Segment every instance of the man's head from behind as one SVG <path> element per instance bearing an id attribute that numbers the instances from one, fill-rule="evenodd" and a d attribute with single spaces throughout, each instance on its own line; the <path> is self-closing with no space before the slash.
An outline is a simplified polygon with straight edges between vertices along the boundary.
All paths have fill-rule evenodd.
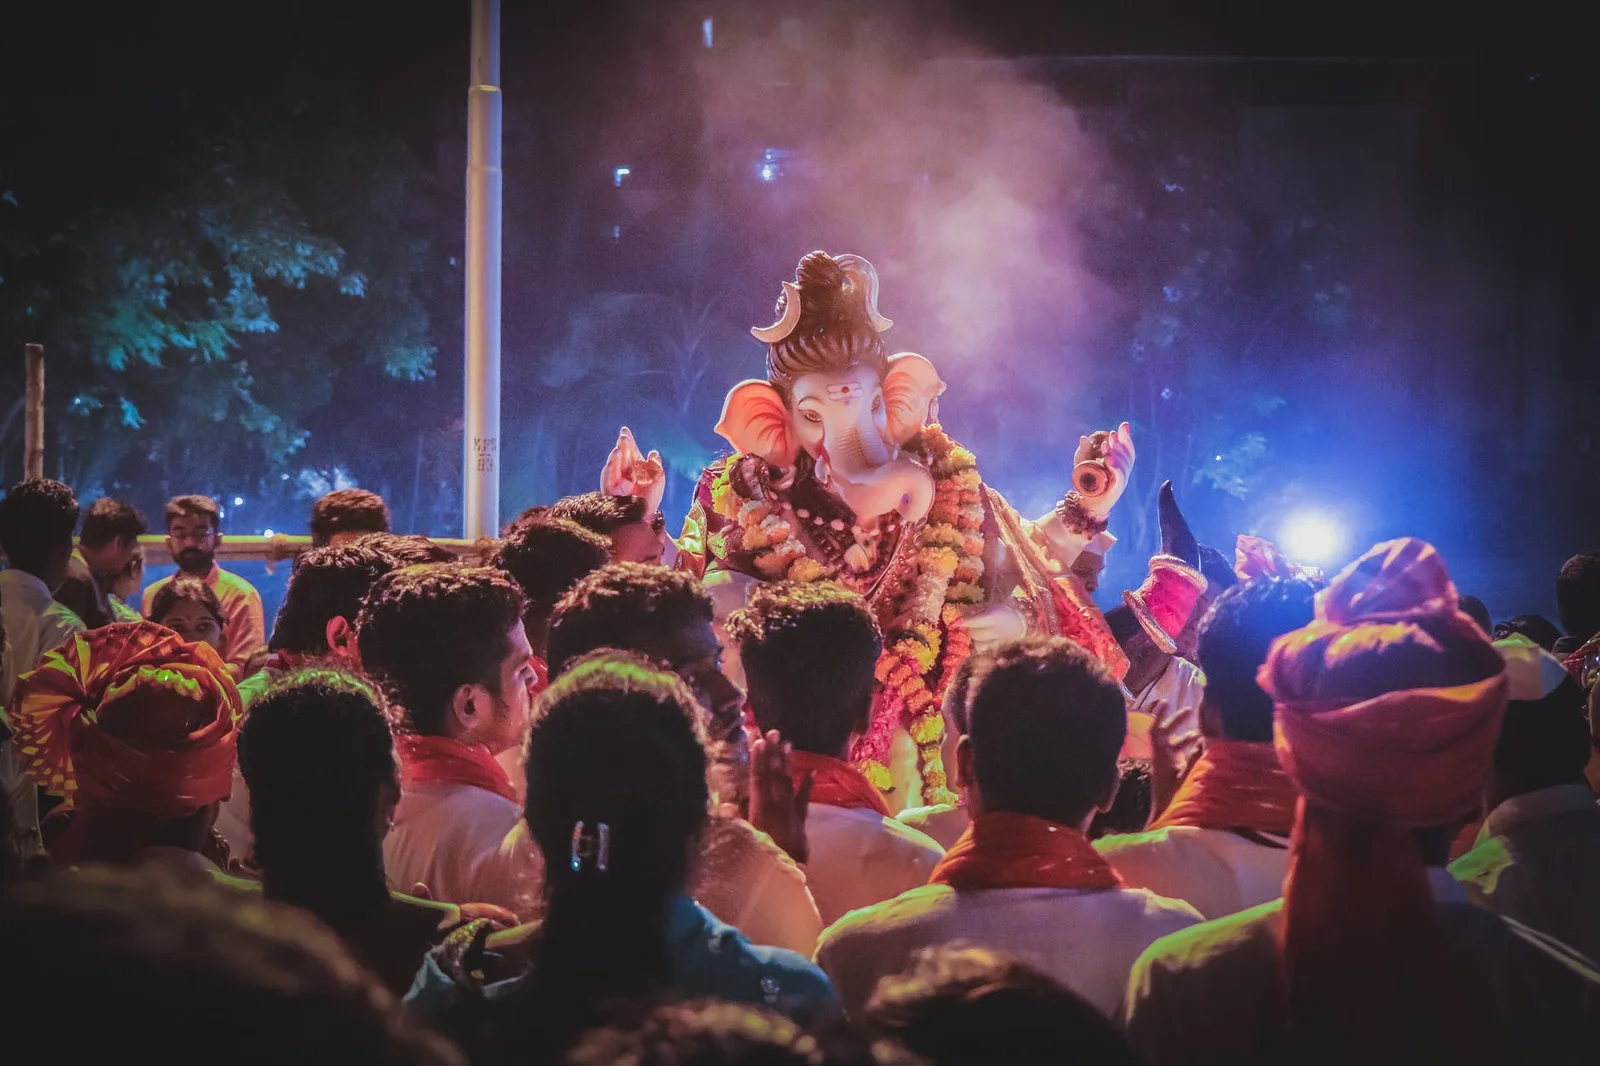
<path id="1" fill-rule="evenodd" d="M 746 607 L 731 614 L 726 624 L 727 636 L 736 644 L 745 673 L 751 710 L 761 731 L 776 730 L 797 749 L 826 756 L 842 757 L 853 735 L 865 729 L 870 719 L 876 662 L 882 650 L 881 632 L 863 597 L 830 583 L 762 585 L 753 592 Z"/>
<path id="2" fill-rule="evenodd" d="M 168 548 L 173 560 L 182 571 L 200 576 L 208 575 L 214 563 L 216 547 L 221 543 L 220 523 L 221 509 L 214 499 L 202 495 L 184 495 L 169 500 L 164 509 Z"/>
<path id="3" fill-rule="evenodd" d="M 507 528 L 495 561 L 495 566 L 511 575 L 529 600 L 523 623 L 530 644 L 538 654 L 544 654 L 550 618 L 556 604 L 581 578 L 605 565 L 610 557 L 610 545 L 605 537 L 571 521 L 549 518 L 542 508 L 524 513 Z"/>
<path id="4" fill-rule="evenodd" d="M 570 520 L 610 539 L 612 561 L 659 563 L 666 545 L 665 520 L 659 511 L 652 511 L 644 498 L 636 496 L 615 496 L 600 491 L 562 498 L 545 512 L 548 517 Z"/>
<path id="5" fill-rule="evenodd" d="M 355 621 L 367 596 L 377 581 L 398 567 L 387 553 L 354 543 L 314 548 L 298 556 L 273 631 L 270 649 L 300 656 L 334 656 L 352 668 L 360 665 L 355 636 Z"/>
<path id="6" fill-rule="evenodd" d="M 78 503 L 70 488 L 60 482 L 41 478 L 14 483 L 0 500 L 0 549 L 5 552 L 9 566 L 38 578 L 53 590 L 64 580 L 72 549 L 72 535 L 78 520 Z"/>
<path id="7" fill-rule="evenodd" d="M 340 873 L 382 870 L 381 842 L 401 793 L 390 726 L 375 692 L 355 677 L 332 670 L 310 668 L 291 675 L 254 703 L 238 737 L 239 766 L 249 790 L 255 858 L 272 883 L 285 884 L 294 895 L 315 893 L 318 880 L 336 881 Z"/>
<path id="8" fill-rule="evenodd" d="M 823 1035 L 809 1031 L 779 1013 L 739 1004 L 706 1000 L 666 1003 L 635 1024 L 625 1022 L 592 1030 L 579 1039 L 564 1058 L 564 1066 L 922 1066 L 923 1062 L 890 1041 L 880 1039 L 868 1044 L 847 1033 Z"/>
<path id="9" fill-rule="evenodd" d="M 175 1066 L 214 1063 L 219 1048 L 238 1048 L 251 1064 L 292 1066 L 311 1061 L 458 1066 L 462 1058 L 449 1044 L 420 1030 L 402 1014 L 399 1004 L 359 966 L 334 934 L 298 911 L 201 882 L 181 882 L 157 868 L 134 871 L 91 867 L 13 883 L 0 897 L 0 956 L 29 960 L 30 978 L 9 988 L 7 1009 L 63 1042 L 58 1052 L 73 1061 L 113 1061 L 134 1048 L 162 1048 L 162 1062 Z M 87 1020 L 81 1003 L 63 989 L 116 988 L 128 994 L 106 996 Z"/>
<path id="10" fill-rule="evenodd" d="M 955 944 L 919 950 L 906 971 L 882 979 L 867 1006 L 864 1021 L 878 1031 L 895 1038 L 935 1066 L 988 1066 L 994 1064 L 1133 1066 L 1137 1059 L 1120 1031 L 1091 1005 L 1044 973 L 988 949 Z"/>
<path id="11" fill-rule="evenodd" d="M 1600 634 L 1600 551 L 1591 551 L 1572 556 L 1560 569 L 1557 580 L 1558 617 L 1567 635 L 1586 641 Z"/>
<path id="12" fill-rule="evenodd" d="M 99 576 L 105 577 L 118 574 L 131 562 L 138 549 L 138 537 L 149 531 L 147 521 L 138 508 L 112 497 L 103 497 L 94 501 L 84 516 L 79 539 L 79 546 L 91 571 Z"/>
<path id="13" fill-rule="evenodd" d="M 605 647 L 636 652 L 668 668 L 684 680 L 708 714 L 712 741 L 726 740 L 739 732 L 743 695 L 720 671 L 721 649 L 714 630 L 712 603 L 695 578 L 685 573 L 646 563 L 612 563 L 583 577 L 557 604 L 550 621 L 547 654 L 553 677 L 580 656 Z"/>
<path id="14" fill-rule="evenodd" d="M 314 503 L 309 524 L 313 547 L 346 543 L 368 533 L 385 533 L 389 531 L 390 515 L 387 505 L 379 495 L 364 489 L 353 488 L 338 490 L 325 494 Z"/>
<path id="15" fill-rule="evenodd" d="M 1002 645 L 986 660 L 972 679 L 967 703 L 968 733 L 957 746 L 961 783 L 979 810 L 1023 814 L 1081 828 L 1096 810 L 1111 806 L 1118 780 L 1117 760 L 1126 735 L 1126 709 L 1118 684 L 1101 663 L 1079 645 L 1061 638 L 1031 638 Z"/>
<path id="16" fill-rule="evenodd" d="M 447 737 L 482 745 L 497 754 L 520 743 L 527 724 L 534 671 L 521 620 L 525 599 L 515 583 L 500 571 L 485 567 L 427 566 L 398 570 L 381 579 L 370 593 L 357 620 L 358 646 L 363 669 L 381 684 L 391 704 L 400 709 L 404 728 L 416 734 Z"/>
<path id="17" fill-rule="evenodd" d="M 351 543 L 362 547 L 374 549 L 391 557 L 398 567 L 437 564 L 457 564 L 460 560 L 452 551 L 419 534 L 408 534 L 402 535 L 383 532 L 361 534 Z"/>
<path id="18" fill-rule="evenodd" d="M 1198 641 L 1197 663 L 1207 678 L 1201 716 L 1202 728 L 1208 735 L 1236 741 L 1271 743 L 1273 739 L 1273 705 L 1271 697 L 1261 690 L 1256 679 L 1274 639 L 1312 622 L 1316 587 L 1304 578 L 1265 576 L 1228 589 L 1212 604 L 1201 623 Z"/>

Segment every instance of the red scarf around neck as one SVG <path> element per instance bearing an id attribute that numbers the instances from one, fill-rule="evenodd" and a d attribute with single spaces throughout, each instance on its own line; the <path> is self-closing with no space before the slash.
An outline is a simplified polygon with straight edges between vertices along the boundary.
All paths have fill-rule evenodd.
<path id="1" fill-rule="evenodd" d="M 1152 825 L 1151 829 L 1180 826 L 1222 830 L 1243 830 L 1287 836 L 1293 828 L 1298 793 L 1292 781 L 1281 767 L 1273 745 L 1207 738 L 1203 753 L 1177 791 L 1168 807 Z"/>
<path id="2" fill-rule="evenodd" d="M 885 817 L 892 816 L 882 795 L 855 766 L 840 759 L 798 750 L 793 750 L 790 757 L 790 772 L 797 790 L 808 776 L 812 779 L 811 803 L 850 809 L 870 809 Z"/>
<path id="3" fill-rule="evenodd" d="M 509 776 L 485 747 L 446 737 L 399 733 L 395 739 L 403 788 L 419 784 L 441 783 L 466 785 L 492 792 L 514 803 L 520 803 Z"/>
<path id="4" fill-rule="evenodd" d="M 1124 882 L 1078 829 L 1036 817 L 1006 812 L 986 812 L 978 816 L 933 870 L 928 883 L 946 885 L 959 891 L 1010 888 L 1054 888 L 1102 890 L 1122 887 Z"/>

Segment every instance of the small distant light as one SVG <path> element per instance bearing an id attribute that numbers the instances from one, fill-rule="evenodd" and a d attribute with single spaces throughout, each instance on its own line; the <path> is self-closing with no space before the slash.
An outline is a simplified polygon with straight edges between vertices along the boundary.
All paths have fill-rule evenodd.
<path id="1" fill-rule="evenodd" d="M 1284 550 L 1292 562 L 1316 565 L 1334 562 L 1343 548 L 1344 534 L 1338 523 L 1325 514 L 1306 512 L 1292 515 L 1283 527 L 1281 542 Z"/>
<path id="2" fill-rule="evenodd" d="M 1220 462 L 1223 460 L 1223 456 L 1220 453 L 1214 456 L 1214 461 Z"/>
<path id="3" fill-rule="evenodd" d="M 702 21 L 702 35 L 704 46 L 707 50 L 713 48 L 714 36 L 714 22 L 713 18 L 707 17 Z"/>
<path id="4" fill-rule="evenodd" d="M 614 168 L 614 186 L 620 188 L 623 184 L 624 180 L 631 174 L 631 169 L 626 166 L 622 166 Z"/>
<path id="5" fill-rule="evenodd" d="M 774 180 L 776 175 L 775 168 L 770 164 L 764 164 L 760 169 L 760 176 L 763 181 L 770 182 Z"/>
<path id="6" fill-rule="evenodd" d="M 235 507 L 241 506 L 245 503 L 243 496 L 235 496 L 233 499 L 233 503 Z"/>
<path id="7" fill-rule="evenodd" d="M 263 529 L 263 535 L 269 537 L 274 536 L 275 534 L 274 530 L 270 528 Z"/>
<path id="8" fill-rule="evenodd" d="M 621 232 L 621 228 L 619 224 L 614 224 L 612 228 L 612 239 L 616 241 L 620 240 Z"/>

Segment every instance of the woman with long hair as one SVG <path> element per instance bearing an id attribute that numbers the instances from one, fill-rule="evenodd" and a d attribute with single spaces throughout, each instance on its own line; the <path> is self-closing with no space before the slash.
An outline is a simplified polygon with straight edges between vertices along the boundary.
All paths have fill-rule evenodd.
<path id="1" fill-rule="evenodd" d="M 765 1006 L 802 1020 L 834 1013 L 836 1004 L 827 978 L 802 956 L 781 949 L 754 946 L 685 894 L 709 807 L 703 713 L 679 678 L 634 655 L 606 650 L 584 657 L 553 682 L 538 703 L 526 748 L 526 823 L 545 860 L 545 918 L 538 924 L 486 938 L 483 952 L 445 952 L 429 958 L 410 1002 L 462 1043 L 477 1062 L 547 1061 L 559 1055 L 579 1032 L 677 998 L 712 998 Z M 527 964 L 518 976 L 479 985 L 467 973 L 484 969 L 482 956 L 520 956 Z"/>

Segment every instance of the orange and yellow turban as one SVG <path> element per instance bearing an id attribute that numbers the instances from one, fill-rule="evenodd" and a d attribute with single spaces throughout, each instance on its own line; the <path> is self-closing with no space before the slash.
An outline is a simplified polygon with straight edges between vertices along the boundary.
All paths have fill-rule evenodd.
<path id="1" fill-rule="evenodd" d="M 18 679 L 8 713 L 16 749 L 33 781 L 77 810 L 115 806 L 153 826 L 182 817 L 229 795 L 236 758 L 235 742 L 241 709 L 240 697 L 224 663 L 208 645 L 187 643 L 171 631 L 151 622 L 118 623 L 78 635 L 42 659 L 38 668 Z"/>

